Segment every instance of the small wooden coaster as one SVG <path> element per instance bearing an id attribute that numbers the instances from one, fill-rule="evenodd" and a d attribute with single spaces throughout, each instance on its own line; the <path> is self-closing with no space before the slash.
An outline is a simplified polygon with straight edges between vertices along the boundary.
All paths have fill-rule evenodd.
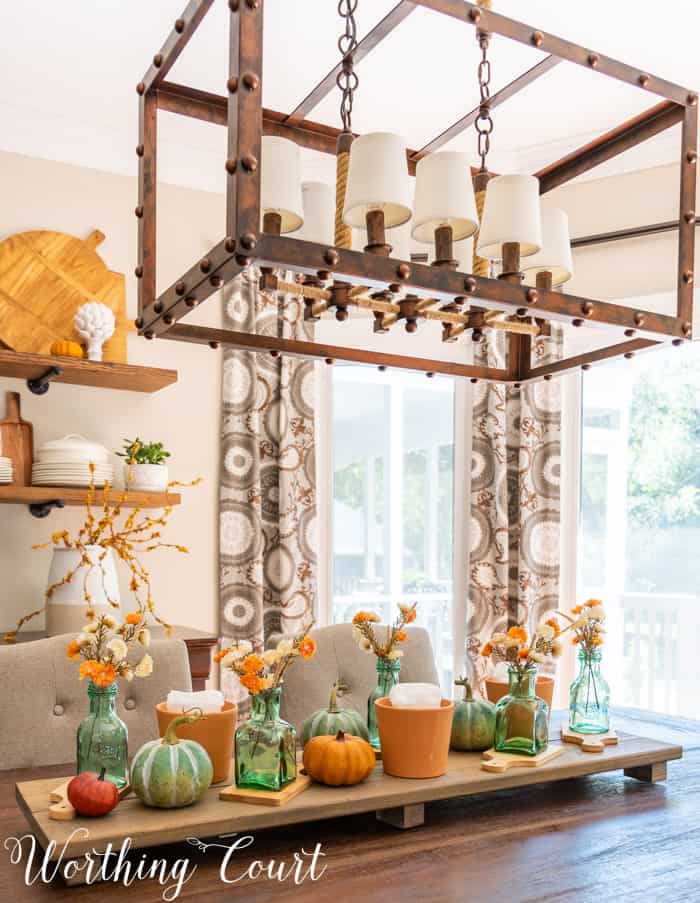
<path id="1" fill-rule="evenodd" d="M 536 768 L 547 763 L 558 756 L 563 752 L 563 746 L 551 746 L 534 756 L 530 756 L 518 754 L 497 752 L 492 748 L 483 752 L 482 770 L 497 773 L 502 773 L 511 768 L 520 767 Z"/>
<path id="2" fill-rule="evenodd" d="M 219 791 L 219 800 L 242 802 L 256 805 L 275 806 L 283 806 L 308 788 L 312 782 L 311 776 L 298 770 L 296 779 L 287 785 L 280 791 L 259 790 L 246 788 L 239 788 L 234 784 Z"/>
<path id="3" fill-rule="evenodd" d="M 602 753 L 605 746 L 618 744 L 618 737 L 615 731 L 611 730 L 605 733 L 595 734 L 586 734 L 575 732 L 568 726 L 561 726 L 561 738 L 563 742 L 579 745 L 583 752 L 594 753 Z"/>
<path id="4" fill-rule="evenodd" d="M 49 818 L 53 820 L 74 820 L 77 816 L 77 812 L 68 800 L 67 793 L 67 789 L 72 777 L 66 779 L 49 793 L 49 800 L 51 804 L 48 809 Z M 120 800 L 124 798 L 130 792 L 131 788 L 128 783 L 123 789 L 119 791 Z"/>

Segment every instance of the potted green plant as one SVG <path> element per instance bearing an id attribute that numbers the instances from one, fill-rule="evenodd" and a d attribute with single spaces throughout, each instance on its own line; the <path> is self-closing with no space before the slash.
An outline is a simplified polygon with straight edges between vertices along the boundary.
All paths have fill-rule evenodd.
<path id="1" fill-rule="evenodd" d="M 146 442 L 137 437 L 133 440 L 125 439 L 124 450 L 115 454 L 126 459 L 125 474 L 125 484 L 128 489 L 141 491 L 158 492 L 164 492 L 168 484 L 168 470 L 166 460 L 171 454 L 164 448 L 162 442 Z"/>

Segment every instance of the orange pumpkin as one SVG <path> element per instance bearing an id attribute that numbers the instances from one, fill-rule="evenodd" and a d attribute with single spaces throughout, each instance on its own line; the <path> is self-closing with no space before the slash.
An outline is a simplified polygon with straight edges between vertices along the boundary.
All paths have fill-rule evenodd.
<path id="1" fill-rule="evenodd" d="M 314 781 L 333 786 L 344 786 L 357 784 L 364 780 L 373 770 L 376 763 L 375 753 L 370 744 L 363 739 L 340 730 L 336 735 L 321 735 L 313 738 L 304 746 L 303 759 L 304 768 Z"/>
<path id="2" fill-rule="evenodd" d="M 81 359 L 85 356 L 81 344 L 67 340 L 60 340 L 54 341 L 50 347 L 50 354 L 54 356 L 60 356 Z"/>
<path id="3" fill-rule="evenodd" d="M 69 802 L 80 815 L 96 817 L 105 815 L 116 807 L 119 801 L 119 791 L 113 782 L 104 778 L 105 770 L 103 767 L 99 775 L 93 772 L 82 772 L 71 780 L 67 788 L 67 794 Z"/>

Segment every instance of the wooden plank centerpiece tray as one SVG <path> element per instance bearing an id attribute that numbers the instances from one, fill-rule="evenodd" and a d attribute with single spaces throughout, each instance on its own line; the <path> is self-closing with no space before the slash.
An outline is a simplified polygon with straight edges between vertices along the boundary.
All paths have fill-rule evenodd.
<path id="1" fill-rule="evenodd" d="M 162 810 L 145 807 L 134 797 L 127 797 L 106 817 L 97 819 L 77 818 L 68 822 L 49 819 L 50 795 L 61 781 L 55 777 L 16 784 L 16 798 L 40 844 L 46 849 L 52 840 L 56 844 L 50 857 L 58 858 L 65 845 L 64 857 L 78 859 L 91 850 L 103 851 L 110 843 L 117 848 L 127 836 L 131 838 L 133 848 L 138 849 L 185 840 L 191 837 L 205 838 L 373 811 L 382 820 L 399 827 L 413 827 L 422 824 L 424 804 L 433 801 L 618 770 L 639 780 L 653 782 L 666 778 L 666 761 L 682 758 L 682 747 L 641 737 L 620 733 L 618 746 L 607 746 L 596 756 L 584 753 L 579 746 L 555 741 L 549 745 L 562 749 L 555 757 L 535 768 L 510 768 L 500 774 L 482 770 L 482 753 L 450 752 L 447 773 L 436 779 L 404 779 L 385 775 L 380 762 L 366 781 L 351 787 L 331 787 L 314 784 L 281 807 L 219 800 L 220 787 L 212 787 L 200 803 L 182 809 Z M 76 827 L 85 827 L 87 832 L 75 832 Z"/>

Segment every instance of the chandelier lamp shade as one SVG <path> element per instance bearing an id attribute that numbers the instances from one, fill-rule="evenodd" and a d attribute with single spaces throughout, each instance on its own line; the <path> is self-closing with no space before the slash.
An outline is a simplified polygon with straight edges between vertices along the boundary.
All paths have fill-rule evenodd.
<path id="1" fill-rule="evenodd" d="M 542 233 L 542 246 L 540 251 L 530 256 L 523 262 L 524 282 L 529 285 L 544 287 L 559 287 L 571 279 L 573 275 L 573 259 L 569 231 L 568 215 L 563 209 L 551 207 L 541 209 Z"/>
<path id="2" fill-rule="evenodd" d="M 271 136 L 262 137 L 261 164 L 261 207 L 263 218 L 263 230 L 277 235 L 295 232 L 304 224 L 304 212 L 302 194 L 300 147 L 286 138 Z"/>
<path id="3" fill-rule="evenodd" d="M 406 143 L 401 136 L 387 132 L 373 132 L 356 138 L 351 144 L 343 220 L 347 226 L 367 229 L 369 243 L 364 250 L 382 256 L 389 256 L 393 248 L 386 244 L 385 230 L 402 225 L 411 219 L 411 189 L 406 160 Z"/>
<path id="4" fill-rule="evenodd" d="M 520 257 L 525 257 L 536 253 L 542 249 L 542 230 L 538 179 L 533 176 L 524 174 L 497 175 L 488 182 L 485 204 L 477 247 L 479 256 L 492 260 L 503 260 L 503 245 L 517 244 Z"/>
<path id="5" fill-rule="evenodd" d="M 453 243 L 470 237 L 478 230 L 479 223 L 468 155 L 464 152 L 444 151 L 426 156 L 419 161 L 416 167 L 415 200 L 414 204 L 412 237 L 421 243 L 436 244 L 434 266 L 457 269 L 458 261 L 453 258 Z"/>
<path id="6" fill-rule="evenodd" d="M 296 233 L 296 237 L 312 242 L 328 245 L 332 245 L 334 238 L 334 193 L 330 185 L 324 182 L 316 181 L 305 181 L 301 185 L 304 222 L 300 230 Z"/>
<path id="7" fill-rule="evenodd" d="M 139 114 L 137 229 L 138 331 L 141 336 L 270 354 L 333 360 L 518 385 L 669 345 L 679 346 L 692 338 L 696 211 L 698 92 L 649 73 L 642 59 L 635 66 L 503 15 L 484 0 L 400 0 L 363 36 L 358 34 L 355 11 L 371 0 L 337 0 L 341 31 L 327 36 L 337 47 L 336 65 L 310 90 L 300 83 L 296 108 L 283 112 L 263 107 L 263 74 L 281 59 L 263 48 L 263 20 L 275 10 L 266 0 L 219 0 L 229 19 L 228 71 L 221 74 L 226 93 L 217 95 L 168 80 L 175 65 L 215 0 L 189 0 L 137 86 Z M 542 200 L 550 191 L 678 125 L 679 138 L 678 255 L 674 270 L 676 308 L 669 313 L 566 292 L 573 270 L 572 246 L 590 244 L 591 235 L 570 239 L 567 212 Z M 352 125 L 353 108 L 370 101 L 361 78 L 367 54 L 381 54 L 384 40 L 418 10 L 441 19 L 477 42 L 479 103 L 470 111 L 460 97 L 451 118 L 424 146 L 413 148 L 391 128 L 398 122 L 419 122 L 427 111 L 388 105 L 381 129 L 362 135 Z M 489 151 L 499 140 L 498 108 L 558 66 L 582 68 L 605 84 L 610 77 L 649 98 L 642 112 L 531 174 L 490 172 Z M 184 261 L 179 279 L 157 290 L 158 113 L 162 110 L 226 128 L 226 212 L 219 240 L 201 260 Z M 252 265 L 260 272 L 260 286 L 269 296 L 277 293 L 279 317 L 285 317 L 284 305 L 302 299 L 305 318 L 347 320 L 351 307 L 368 311 L 367 326 L 380 334 L 400 329 L 411 335 L 430 319 L 442 325 L 442 342 L 477 339 L 492 329 L 507 333 L 506 365 L 469 364 L 469 353 L 429 356 L 406 336 L 382 349 L 380 339 L 363 347 L 328 344 L 322 329 L 305 339 L 185 323 L 187 314 Z M 531 353 L 533 340 L 551 334 L 551 323 L 605 330 L 607 341 L 556 362 Z M 490 48 L 493 43 L 532 48 L 537 58 L 509 83 L 492 94 Z M 333 156 L 336 185 L 302 181 L 302 150 Z M 336 86 L 340 91 L 339 120 L 320 123 L 313 114 Z M 473 151 L 447 150 L 467 127 L 477 132 Z M 421 67 L 407 67 L 404 102 L 412 97 L 410 78 L 426 77 Z M 286 0 L 304 16 L 311 15 L 304 0 Z M 529 111 L 534 121 L 549 114 L 540 108 Z M 412 242 L 425 247 L 427 253 L 419 257 Z M 599 240 L 619 240 L 613 232 Z"/>

